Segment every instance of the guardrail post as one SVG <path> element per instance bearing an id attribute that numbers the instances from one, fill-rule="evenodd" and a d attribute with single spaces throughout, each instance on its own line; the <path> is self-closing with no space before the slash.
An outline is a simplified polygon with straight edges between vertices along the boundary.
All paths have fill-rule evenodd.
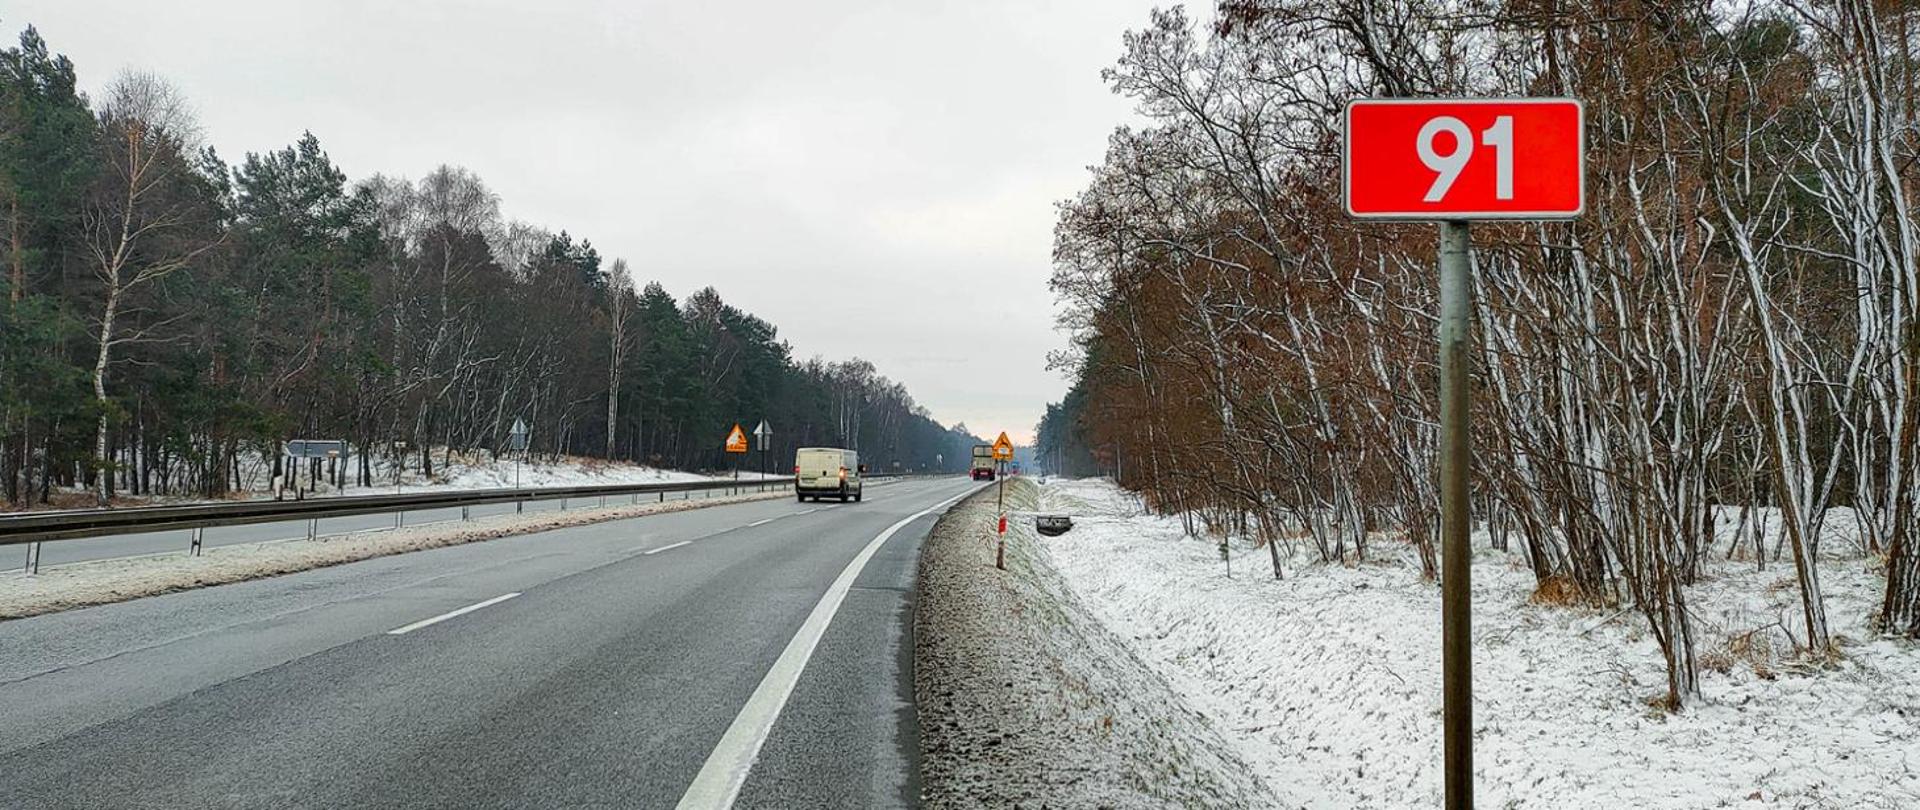
<path id="1" fill-rule="evenodd" d="M 603 510 L 618 503 L 616 495 L 628 495 L 630 504 L 637 506 L 645 494 L 653 494 L 662 505 L 670 492 L 679 492 L 683 501 L 691 501 L 697 492 L 702 500 L 724 499 L 753 492 L 793 491 L 793 478 L 772 478 L 667 482 L 575 488 L 494 490 L 483 493 L 445 493 L 428 497 L 403 493 L 342 498 L 321 504 L 298 501 L 219 504 L 192 504 L 112 510 L 83 510 L 71 515 L 0 515 L 0 545 L 28 545 L 30 554 L 23 567 L 30 573 L 35 572 L 45 542 L 145 532 L 191 530 L 190 557 L 204 554 L 204 531 L 209 527 L 262 523 L 305 524 L 305 536 L 310 542 L 319 540 L 319 520 L 330 517 L 392 515 L 392 530 L 406 529 L 406 513 L 416 510 L 438 511 L 459 508 L 461 521 L 478 521 L 471 508 L 477 505 L 514 503 L 514 514 L 524 514 L 530 500 L 558 500 L 560 510 L 570 510 L 574 495 L 591 495 Z"/>

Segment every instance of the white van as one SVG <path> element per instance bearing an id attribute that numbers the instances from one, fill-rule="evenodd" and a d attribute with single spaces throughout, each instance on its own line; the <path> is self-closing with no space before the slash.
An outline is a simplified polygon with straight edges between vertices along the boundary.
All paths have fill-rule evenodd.
<path id="1" fill-rule="evenodd" d="M 862 473 L 866 470 L 858 461 L 857 451 L 838 448 L 799 448 L 796 453 L 795 474 L 797 499 L 802 502 L 811 497 L 817 501 L 824 497 L 837 497 L 841 502 L 862 500 Z"/>

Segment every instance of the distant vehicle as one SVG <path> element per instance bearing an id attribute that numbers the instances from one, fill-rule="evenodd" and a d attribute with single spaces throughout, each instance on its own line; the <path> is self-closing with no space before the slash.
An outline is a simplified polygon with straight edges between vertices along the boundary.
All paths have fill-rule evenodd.
<path id="1" fill-rule="evenodd" d="M 825 497 L 837 497 L 841 502 L 862 500 L 863 490 L 862 475 L 867 468 L 859 463 L 857 451 L 838 448 L 801 448 L 796 451 L 795 473 L 797 500 L 803 503 L 810 497 L 817 501 Z"/>
<path id="2" fill-rule="evenodd" d="M 995 464 L 992 445 L 980 444 L 974 446 L 972 450 L 972 464 L 970 476 L 973 480 L 981 480 L 992 481 L 995 477 Z"/>

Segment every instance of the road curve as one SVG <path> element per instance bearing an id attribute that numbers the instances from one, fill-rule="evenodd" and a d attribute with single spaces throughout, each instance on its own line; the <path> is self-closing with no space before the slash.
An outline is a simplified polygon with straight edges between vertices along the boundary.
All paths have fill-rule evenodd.
<path id="1" fill-rule="evenodd" d="M 864 503 L 847 505 L 762 501 L 658 515 L 383 558 L 291 575 L 0 623 L 0 807 L 306 806 L 523 807 L 674 807 L 836 579 L 883 531 L 909 517 L 848 583 L 760 743 L 734 807 L 911 807 L 917 798 L 910 650 L 912 584 L 918 549 L 940 506 L 976 486 L 963 479 L 911 480 L 872 489 Z"/>

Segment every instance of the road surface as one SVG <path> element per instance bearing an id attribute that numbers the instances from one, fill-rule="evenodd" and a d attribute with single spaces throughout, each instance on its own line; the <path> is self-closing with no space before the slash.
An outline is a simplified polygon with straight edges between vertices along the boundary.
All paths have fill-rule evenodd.
<path id="1" fill-rule="evenodd" d="M 910 689 L 912 588 L 919 543 L 943 506 L 977 486 L 960 478 L 874 486 L 864 503 L 842 505 L 760 500 L 367 560 L 359 563 L 0 624 L 0 806 L 11 808 L 211 806 L 650 807 L 717 806 L 736 787 L 738 808 L 912 806 L 917 796 L 916 734 Z M 817 614 L 835 594 L 843 598 L 827 622 Z M 688 794 L 696 779 L 721 791 Z M 729 755 L 752 766 L 729 775 Z"/>

